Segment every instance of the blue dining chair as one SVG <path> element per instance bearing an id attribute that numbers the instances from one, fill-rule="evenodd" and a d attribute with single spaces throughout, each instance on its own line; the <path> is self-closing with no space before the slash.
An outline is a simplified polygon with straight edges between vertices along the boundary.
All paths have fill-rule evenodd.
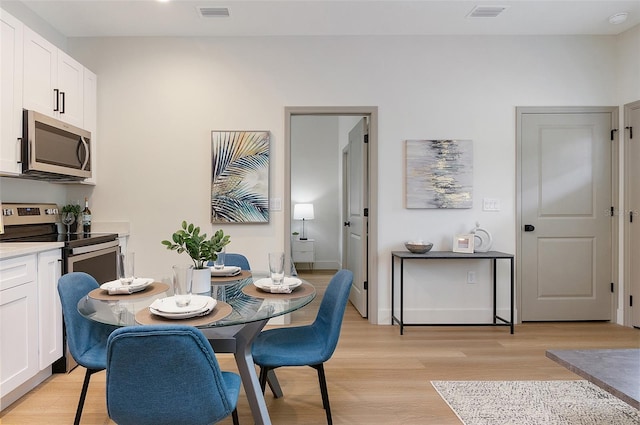
<path id="1" fill-rule="evenodd" d="M 254 341 L 252 348 L 253 362 L 260 367 L 260 383 L 264 393 L 268 374 L 276 368 L 286 366 L 310 366 L 317 370 L 321 393 L 328 424 L 332 423 L 327 387 L 323 364 L 330 359 L 337 345 L 343 318 L 353 279 L 353 273 L 348 270 L 340 270 L 332 278 L 326 290 L 315 320 L 311 325 L 272 329 L 261 332 Z"/>
<path id="2" fill-rule="evenodd" d="M 234 424 L 238 425 L 237 404 L 241 381 L 238 374 L 230 372 L 221 372 L 213 349 L 201 331 L 194 327 L 183 325 L 146 325 L 124 327 L 114 331 L 108 340 L 107 355 L 106 397 L 109 417 L 120 425 L 189 425 L 212 424 L 232 415 Z"/>
<path id="3" fill-rule="evenodd" d="M 244 255 L 236 253 L 225 253 L 225 266 L 234 266 L 239 267 L 243 270 L 250 270 L 250 265 L 248 259 Z M 207 266 L 213 266 L 213 261 L 209 261 Z"/>
<path id="4" fill-rule="evenodd" d="M 91 375 L 105 369 L 107 361 L 106 350 L 108 337 L 117 327 L 92 321 L 82 316 L 77 309 L 78 302 L 90 292 L 99 287 L 98 282 L 91 275 L 81 272 L 73 272 L 63 275 L 58 281 L 58 291 L 62 307 L 67 342 L 71 355 L 79 365 L 86 368 L 85 377 L 76 413 L 74 424 L 79 424 Z"/>

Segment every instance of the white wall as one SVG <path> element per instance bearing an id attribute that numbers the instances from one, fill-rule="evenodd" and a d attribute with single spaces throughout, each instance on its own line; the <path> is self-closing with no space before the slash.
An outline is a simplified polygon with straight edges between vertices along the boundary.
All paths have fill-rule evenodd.
<path id="1" fill-rule="evenodd" d="M 284 106 L 379 106 L 379 206 L 379 217 L 377 257 L 379 302 L 372 315 L 378 323 L 389 324 L 390 250 L 403 249 L 402 241 L 418 236 L 435 242 L 435 249 L 450 250 L 452 234 L 470 230 L 477 220 L 494 234 L 494 249 L 509 252 L 515 251 L 515 107 L 543 105 L 620 105 L 618 40 L 611 36 L 446 36 L 398 37 L 141 38 L 72 39 L 68 42 L 73 55 L 100 76 L 98 88 L 99 180 L 91 199 L 95 221 L 131 221 L 130 248 L 137 252 L 138 272 L 161 279 L 169 276 L 170 265 L 180 259 L 159 244 L 185 219 L 195 221 L 209 231 L 210 144 L 210 130 L 245 129 L 269 129 L 272 133 L 271 197 L 283 197 Z M 474 140 L 474 208 L 469 210 L 406 210 L 403 205 L 403 140 L 417 138 L 461 138 Z M 459 308 L 485 315 L 488 278 L 473 286 L 460 283 L 467 270 L 454 273 L 437 267 L 408 267 L 408 284 L 416 284 L 407 296 L 412 302 L 408 309 L 452 320 L 459 317 Z M 266 251 L 284 246 L 283 213 L 273 211 L 269 225 L 224 225 L 233 240 L 230 249 L 246 253 L 254 267 L 266 269 Z M 503 210 L 490 213 L 480 211 L 483 197 L 500 198 Z M 636 45 L 639 35 L 635 32 L 622 44 Z M 483 273 L 483 264 L 477 264 L 479 278 Z"/>
<path id="2" fill-rule="evenodd" d="M 617 67 L 618 105 L 622 105 L 636 101 L 640 99 L 640 24 L 618 36 L 616 45 Z"/>

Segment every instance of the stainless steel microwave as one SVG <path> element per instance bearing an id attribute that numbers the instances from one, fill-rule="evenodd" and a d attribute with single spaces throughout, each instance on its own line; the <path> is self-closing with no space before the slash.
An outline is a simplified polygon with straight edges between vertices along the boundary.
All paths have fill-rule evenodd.
<path id="1" fill-rule="evenodd" d="M 91 133 L 87 131 L 31 110 L 23 110 L 22 170 L 24 177 L 66 180 L 81 180 L 91 177 Z"/>

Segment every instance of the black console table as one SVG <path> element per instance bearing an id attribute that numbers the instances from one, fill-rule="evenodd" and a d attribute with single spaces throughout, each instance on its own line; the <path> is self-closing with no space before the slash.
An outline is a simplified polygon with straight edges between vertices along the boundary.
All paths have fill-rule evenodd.
<path id="1" fill-rule="evenodd" d="M 479 326 L 509 326 L 512 335 L 514 331 L 514 255 L 496 251 L 469 253 L 460 253 L 445 251 L 432 251 L 422 254 L 417 254 L 406 251 L 392 251 L 391 256 L 391 324 L 399 323 L 400 329 L 401 336 L 405 326 L 429 326 L 438 325 L 443 326 L 447 325 L 468 326 L 474 325 Z M 484 259 L 492 260 L 493 266 L 493 323 L 474 323 L 470 324 L 466 323 L 444 324 L 416 323 L 404 323 L 404 260 L 447 260 L 451 259 L 456 260 L 467 259 L 473 260 Z M 510 260 L 510 319 L 507 320 L 497 315 L 496 303 L 497 279 L 497 272 L 496 267 L 498 259 Z M 400 318 L 396 317 L 394 308 L 395 294 L 395 266 L 396 260 L 400 260 Z"/>

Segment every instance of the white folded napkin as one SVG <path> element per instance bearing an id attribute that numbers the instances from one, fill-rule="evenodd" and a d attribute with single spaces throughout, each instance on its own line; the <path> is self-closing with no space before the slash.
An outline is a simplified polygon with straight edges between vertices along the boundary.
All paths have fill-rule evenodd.
<path id="1" fill-rule="evenodd" d="M 134 287 L 132 288 L 129 284 L 128 286 L 122 285 L 124 286 L 109 288 L 108 291 L 109 295 L 124 294 L 132 294 L 136 288 Z"/>
<path id="2" fill-rule="evenodd" d="M 293 289 L 291 286 L 286 285 L 282 285 L 280 286 L 272 286 L 268 287 L 269 292 L 274 293 L 291 293 Z"/>
<path id="3" fill-rule="evenodd" d="M 234 276 L 241 273 L 241 268 L 236 266 L 225 266 L 223 269 L 217 270 L 213 267 L 209 267 L 211 268 L 211 275 L 215 277 L 227 277 Z"/>
<path id="4" fill-rule="evenodd" d="M 100 288 L 107 291 L 110 295 L 123 294 L 130 294 L 141 291 L 144 289 L 154 281 L 152 278 L 135 278 L 130 285 L 123 285 L 120 280 L 116 280 L 105 283 L 100 286 Z"/>

